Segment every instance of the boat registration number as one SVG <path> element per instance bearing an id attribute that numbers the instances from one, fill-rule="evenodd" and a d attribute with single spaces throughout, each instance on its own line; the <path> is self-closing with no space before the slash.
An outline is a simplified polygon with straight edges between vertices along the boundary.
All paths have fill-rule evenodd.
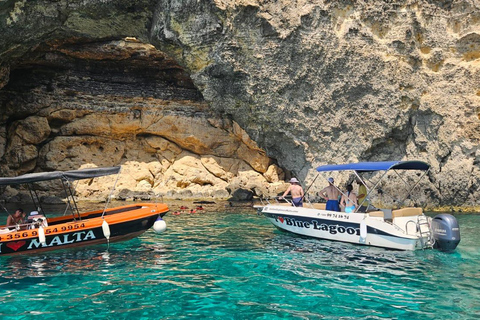
<path id="1" fill-rule="evenodd" d="M 50 234 L 54 233 L 67 231 L 80 229 L 85 227 L 85 225 L 84 223 L 80 223 L 78 224 L 74 224 L 66 226 L 51 228 L 45 229 L 45 234 Z"/>
<path id="2" fill-rule="evenodd" d="M 0 241 L 11 240 L 25 238 L 32 236 L 36 237 L 37 235 L 38 237 L 38 231 L 34 230 L 30 232 L 26 231 L 22 232 L 13 232 L 5 235 L 1 235 L 0 237 Z M 85 227 L 85 223 L 80 223 L 76 224 L 73 224 L 66 226 L 45 229 L 45 233 L 46 235 L 58 232 L 63 232 L 73 230 L 77 230 Z"/>

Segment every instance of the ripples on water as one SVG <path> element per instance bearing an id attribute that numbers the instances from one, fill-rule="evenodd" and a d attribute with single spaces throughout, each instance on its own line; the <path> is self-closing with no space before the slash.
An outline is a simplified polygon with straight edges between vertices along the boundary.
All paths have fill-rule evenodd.
<path id="1" fill-rule="evenodd" d="M 264 219 L 251 211 L 242 213 L 212 212 L 191 215 L 167 216 L 168 232 L 158 236 L 151 230 L 140 237 L 123 243 L 46 253 L 42 255 L 7 257 L 0 258 L 0 319 L 56 319 L 60 318 L 77 319 L 351 319 L 475 319 L 480 317 L 480 254 L 478 250 L 480 221 L 480 215 L 458 216 L 463 239 L 455 254 L 445 254 L 433 250 L 410 252 L 401 252 L 298 237 L 278 231 Z"/>

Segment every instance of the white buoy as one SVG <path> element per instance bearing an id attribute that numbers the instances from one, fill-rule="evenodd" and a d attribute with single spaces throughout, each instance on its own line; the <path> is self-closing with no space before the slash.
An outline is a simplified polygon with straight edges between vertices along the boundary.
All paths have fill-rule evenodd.
<path id="1" fill-rule="evenodd" d="M 109 226 L 107 222 L 105 221 L 107 220 L 103 220 L 102 225 L 102 230 L 104 235 L 107 240 L 109 240 L 111 234 Z"/>
<path id="2" fill-rule="evenodd" d="M 362 239 L 366 239 L 367 235 L 367 225 L 365 221 L 366 220 L 362 220 L 360 224 L 360 236 Z"/>
<path id="3" fill-rule="evenodd" d="M 160 216 L 155 222 L 153 226 L 154 231 L 158 234 L 159 234 L 163 233 L 166 229 L 167 227 L 165 222 Z"/>
<path id="4" fill-rule="evenodd" d="M 46 245 L 46 238 L 44 228 L 43 226 L 40 226 L 38 230 L 38 234 L 39 240 L 42 245 Z"/>

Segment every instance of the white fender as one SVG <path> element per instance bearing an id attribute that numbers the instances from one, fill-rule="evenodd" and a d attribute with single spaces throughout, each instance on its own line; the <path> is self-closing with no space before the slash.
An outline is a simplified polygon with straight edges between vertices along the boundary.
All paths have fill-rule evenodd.
<path id="1" fill-rule="evenodd" d="M 166 229 L 167 227 L 165 221 L 159 217 L 155 222 L 153 226 L 154 231 L 158 234 L 159 234 L 163 233 Z"/>
<path id="2" fill-rule="evenodd" d="M 365 221 L 366 220 L 362 220 L 360 224 L 360 237 L 364 239 L 366 239 L 367 235 L 367 225 Z"/>
<path id="3" fill-rule="evenodd" d="M 111 234 L 110 230 L 109 225 L 106 221 L 107 220 L 103 220 L 102 225 L 102 230 L 104 235 L 107 240 L 109 240 Z"/>
<path id="4" fill-rule="evenodd" d="M 43 226 L 40 226 L 38 230 L 38 234 L 39 240 L 42 245 L 46 245 L 46 240 L 45 231 Z"/>

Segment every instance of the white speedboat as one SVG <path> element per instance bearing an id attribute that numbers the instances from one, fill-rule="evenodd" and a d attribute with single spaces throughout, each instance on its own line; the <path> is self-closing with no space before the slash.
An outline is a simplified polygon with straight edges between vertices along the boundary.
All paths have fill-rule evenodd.
<path id="1" fill-rule="evenodd" d="M 274 226 L 282 230 L 300 235 L 318 238 L 400 250 L 412 250 L 430 248 L 435 248 L 445 251 L 453 251 L 460 241 L 460 233 L 458 223 L 452 215 L 446 214 L 440 214 L 432 218 L 424 215 L 422 208 L 414 207 L 403 207 L 395 209 L 384 209 L 368 208 L 365 213 L 357 212 L 358 208 L 352 213 L 339 212 L 325 210 L 325 204 L 305 203 L 303 207 L 296 207 L 286 199 L 287 203 L 268 203 L 258 207 L 259 212 L 266 216 Z M 348 171 L 353 172 L 358 179 L 362 179 L 358 173 L 372 173 L 378 171 L 383 171 L 384 175 L 368 190 L 367 199 L 390 171 L 416 170 L 425 172 L 414 185 L 415 187 L 420 180 L 428 171 L 430 167 L 427 163 L 420 161 L 389 161 L 387 162 L 369 162 L 335 165 L 327 165 L 318 167 L 317 172 Z"/>

